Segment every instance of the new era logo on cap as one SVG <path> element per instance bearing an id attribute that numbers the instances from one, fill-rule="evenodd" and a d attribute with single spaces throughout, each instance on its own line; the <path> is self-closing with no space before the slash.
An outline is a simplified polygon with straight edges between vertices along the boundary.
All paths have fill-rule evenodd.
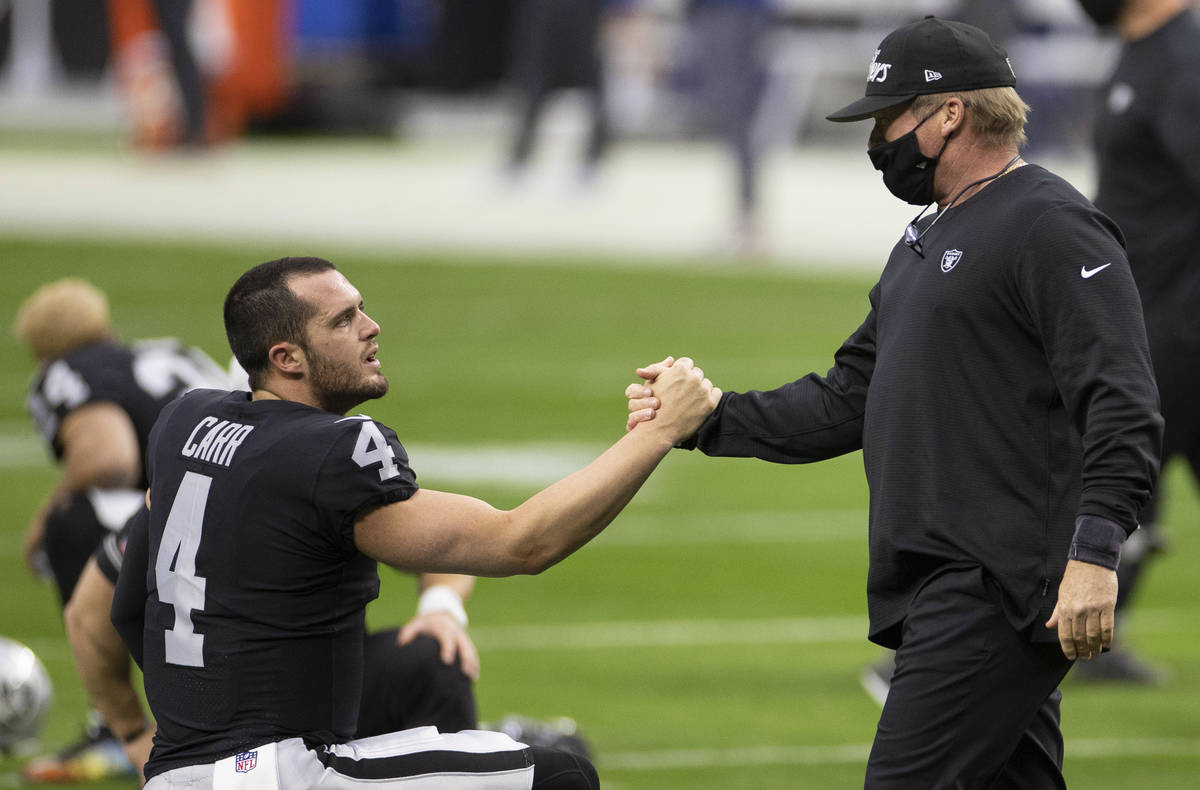
<path id="1" fill-rule="evenodd" d="M 924 71 L 925 81 L 927 83 L 942 79 L 942 74 L 936 71 L 927 69 Z"/>

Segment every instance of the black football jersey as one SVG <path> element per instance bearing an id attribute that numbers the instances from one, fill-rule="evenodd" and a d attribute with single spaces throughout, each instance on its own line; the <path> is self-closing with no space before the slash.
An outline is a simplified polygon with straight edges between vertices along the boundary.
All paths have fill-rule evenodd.
<path id="1" fill-rule="evenodd" d="M 189 388 L 226 386 L 226 373 L 201 351 L 186 347 L 172 339 L 143 341 L 127 346 L 105 341 L 86 346 L 40 366 L 30 389 L 26 403 L 39 432 L 58 459 L 64 450 L 58 437 L 62 421 L 73 411 L 89 403 L 112 402 L 126 412 L 133 423 L 143 457 L 151 429 L 162 407 Z"/>
<path id="2" fill-rule="evenodd" d="M 148 455 L 152 502 L 143 572 L 145 606 L 142 660 L 147 697 L 159 726 L 147 776 L 179 766 L 209 762 L 268 741 L 300 736 L 311 742 L 333 743 L 353 737 L 361 687 L 365 605 L 379 594 L 376 562 L 355 549 L 354 522 L 365 509 L 409 498 L 418 488 L 404 449 L 392 430 L 364 416 L 343 417 L 292 401 L 251 400 L 249 393 L 197 390 L 168 405 L 153 432 Z M 131 583 L 129 557 L 119 584 Z"/>

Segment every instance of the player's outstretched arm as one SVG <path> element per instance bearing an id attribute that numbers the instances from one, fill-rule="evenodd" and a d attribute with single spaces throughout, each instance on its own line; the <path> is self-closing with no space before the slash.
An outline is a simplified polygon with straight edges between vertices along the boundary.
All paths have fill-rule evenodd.
<path id="1" fill-rule="evenodd" d="M 405 501 L 378 508 L 363 516 L 355 526 L 356 545 L 366 554 L 403 570 L 497 576 L 541 572 L 569 555 L 601 531 L 619 513 L 678 440 L 692 435 L 718 402 L 721 394 L 688 359 L 682 358 L 660 374 L 651 385 L 659 405 L 655 419 L 628 432 L 591 464 L 541 491 L 511 511 L 503 511 L 472 497 L 424 489 Z"/>

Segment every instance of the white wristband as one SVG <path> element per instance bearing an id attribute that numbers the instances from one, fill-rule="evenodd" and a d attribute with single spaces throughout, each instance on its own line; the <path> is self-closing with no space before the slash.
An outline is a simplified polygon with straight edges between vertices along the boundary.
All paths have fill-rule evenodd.
<path id="1" fill-rule="evenodd" d="M 468 618 L 461 597 L 456 590 L 447 585 L 440 584 L 431 586 L 422 592 L 418 601 L 417 614 L 422 615 L 434 612 L 444 612 L 450 615 L 465 629 L 468 624 Z"/>

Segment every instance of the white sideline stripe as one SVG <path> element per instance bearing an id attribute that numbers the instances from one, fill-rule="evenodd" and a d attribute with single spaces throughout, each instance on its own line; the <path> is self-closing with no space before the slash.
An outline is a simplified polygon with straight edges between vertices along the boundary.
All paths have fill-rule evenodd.
<path id="1" fill-rule="evenodd" d="M 478 445 L 404 444 L 413 466 L 419 476 L 456 481 L 509 483 L 544 486 L 580 469 L 596 458 L 606 447 L 584 443 L 557 443 L 547 442 L 504 445 Z M 51 466 L 52 462 L 48 449 L 29 425 L 4 420 L 0 425 L 0 468 L 10 469 Z"/>
<path id="2" fill-rule="evenodd" d="M 722 749 L 689 749 L 601 753 L 598 757 L 598 767 L 603 771 L 640 771 L 697 768 L 782 765 L 817 765 L 865 763 L 869 755 L 870 744 L 845 744 L 826 746 L 780 746 L 734 747 Z M 1166 756 L 1200 757 L 1200 739 L 1169 738 L 1099 739 L 1068 739 L 1065 744 L 1066 760 Z"/>
<path id="3" fill-rule="evenodd" d="M 850 542 L 866 542 L 869 511 L 864 507 L 826 510 L 706 512 L 641 514 L 623 514 L 592 542 L 593 546 L 676 546 L 683 545 Z"/>
<path id="4" fill-rule="evenodd" d="M 480 650 L 493 651 L 624 648 L 745 644 L 813 644 L 847 642 L 866 642 L 868 623 L 864 616 L 829 616 L 746 620 L 695 620 L 623 621 L 571 624 L 476 626 L 471 628 L 472 636 Z M 1128 631 L 1135 633 L 1160 633 L 1190 627 L 1195 619 L 1195 611 L 1187 608 L 1139 609 L 1132 617 Z"/>
<path id="5" fill-rule="evenodd" d="M 529 443 L 509 445 L 442 445 L 404 444 L 419 481 L 426 478 L 456 482 L 512 484 L 522 486 L 544 487 L 584 467 L 604 451 L 604 446 L 579 443 Z"/>
<path id="6" fill-rule="evenodd" d="M 584 443 L 524 443 L 509 445 L 476 445 L 404 444 L 418 477 L 459 482 L 486 482 L 543 487 L 587 465 L 606 448 Z M 51 457 L 44 443 L 28 426 L 7 421 L 0 424 L 0 469 L 36 468 L 52 466 Z"/>
<path id="7" fill-rule="evenodd" d="M 587 624 L 549 625 L 484 626 L 471 628 L 472 636 L 481 651 L 506 651 L 564 649 L 583 649 L 744 644 L 784 644 L 865 641 L 868 621 L 863 617 L 841 617 L 787 618 L 755 620 L 687 620 L 603 622 Z"/>
<path id="8" fill-rule="evenodd" d="M 1190 738 L 1138 738 L 1126 739 L 1118 738 L 1068 739 L 1065 743 L 1065 752 L 1068 758 L 1075 757 L 1099 758 L 1110 757 L 1155 756 L 1200 756 L 1200 739 Z"/>
<path id="9" fill-rule="evenodd" d="M 688 768 L 787 765 L 852 764 L 866 762 L 870 749 L 870 744 L 846 744 L 827 746 L 780 746 L 734 747 L 719 749 L 675 749 L 652 751 L 630 751 L 599 754 L 597 760 L 599 770 L 631 771 L 664 770 Z"/>
<path id="10" fill-rule="evenodd" d="M 23 424 L 19 428 L 10 421 L 6 421 L 0 428 L 0 469 L 18 469 L 49 468 L 54 464 L 46 444 L 33 432 L 32 426 Z"/>

